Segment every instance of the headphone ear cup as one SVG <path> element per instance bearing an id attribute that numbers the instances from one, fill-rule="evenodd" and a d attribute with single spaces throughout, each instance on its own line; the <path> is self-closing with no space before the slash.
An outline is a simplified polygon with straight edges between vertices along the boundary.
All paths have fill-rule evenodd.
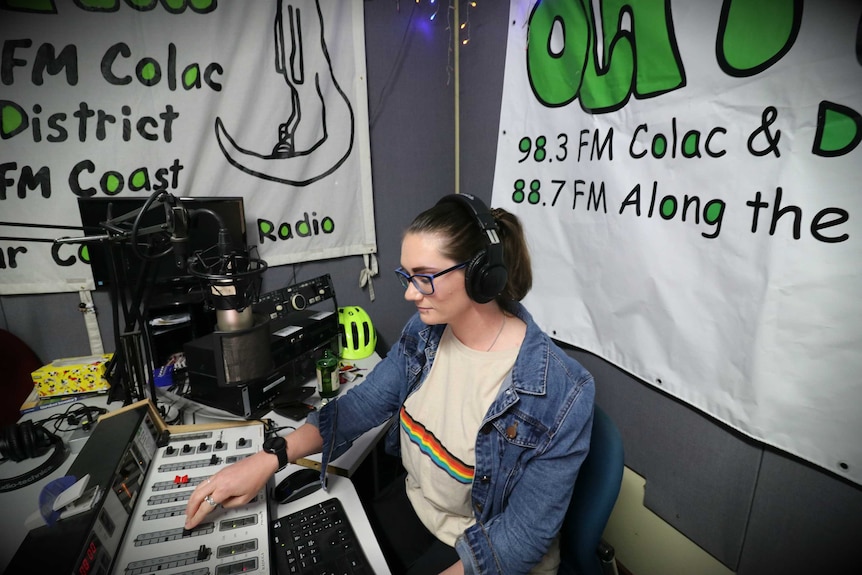
<path id="1" fill-rule="evenodd" d="M 482 249 L 474 255 L 465 268 L 465 284 L 467 293 L 470 298 L 478 303 L 486 303 L 491 300 L 485 298 L 486 294 L 482 291 L 482 284 L 481 277 L 483 273 L 482 269 L 485 265 L 487 257 L 486 250 Z"/>
<path id="2" fill-rule="evenodd" d="M 19 426 L 23 454 L 25 458 L 29 458 L 34 457 L 35 447 L 35 440 L 34 427 L 31 421 L 24 421 Z"/>
<path id="3" fill-rule="evenodd" d="M 468 296 L 478 303 L 487 303 L 493 300 L 505 287 L 508 275 L 505 265 L 491 264 L 488 260 L 488 253 L 486 249 L 481 249 L 466 266 L 465 273 L 465 280 Z"/>
<path id="4" fill-rule="evenodd" d="M 54 443 L 55 436 L 47 431 L 40 425 L 33 425 L 31 422 L 31 436 L 32 438 L 31 453 L 30 457 L 38 457 L 47 453 L 52 447 Z"/>
<path id="5" fill-rule="evenodd" d="M 486 266 L 482 281 L 484 293 L 488 294 L 488 302 L 495 298 L 502 292 L 506 285 L 508 278 L 507 268 L 501 264 L 499 265 L 492 265 Z"/>
<path id="6" fill-rule="evenodd" d="M 2 441 L 0 445 L 3 455 L 14 461 L 19 462 L 26 458 L 23 442 L 18 424 L 14 424 L 3 428 Z"/>
<path id="7" fill-rule="evenodd" d="M 54 436 L 46 431 L 43 427 L 34 425 L 30 420 L 11 426 L 4 431 L 4 441 L 8 450 L 8 456 L 15 461 L 21 461 L 28 458 L 38 457 L 48 452 L 53 445 Z"/>

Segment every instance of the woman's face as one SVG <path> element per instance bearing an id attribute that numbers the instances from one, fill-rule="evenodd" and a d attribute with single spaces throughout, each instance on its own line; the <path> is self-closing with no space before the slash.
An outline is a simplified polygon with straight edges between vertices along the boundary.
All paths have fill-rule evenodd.
<path id="1" fill-rule="evenodd" d="M 465 281 L 465 272 L 462 267 L 433 279 L 434 293 L 430 295 L 422 294 L 411 281 L 405 291 L 405 299 L 415 304 L 423 322 L 430 325 L 439 324 L 450 324 L 456 321 L 472 303 L 466 292 Z M 434 274 L 460 263 L 443 256 L 440 249 L 443 238 L 437 234 L 417 233 L 408 233 L 403 237 L 401 253 L 401 267 L 409 275 L 420 273 L 425 274 Z"/>

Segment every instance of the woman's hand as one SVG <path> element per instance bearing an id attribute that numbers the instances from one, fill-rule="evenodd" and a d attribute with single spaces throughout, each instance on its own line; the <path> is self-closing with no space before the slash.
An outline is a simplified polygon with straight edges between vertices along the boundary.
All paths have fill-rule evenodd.
<path id="1" fill-rule="evenodd" d="M 276 471 L 278 464 L 277 458 L 270 453 L 259 452 L 223 469 L 197 486 L 187 502 L 185 528 L 192 529 L 203 521 L 208 513 L 219 506 L 230 508 L 242 506 L 252 500 L 266 484 L 269 479 Z"/>
<path id="2" fill-rule="evenodd" d="M 201 523 L 208 513 L 220 505 L 226 508 L 239 507 L 246 504 L 254 498 L 266 484 L 270 477 L 278 470 L 278 459 L 275 455 L 260 451 L 221 470 L 195 488 L 187 503 L 185 529 L 191 529 Z M 286 437 L 288 458 L 291 463 L 302 457 L 319 452 L 322 447 L 322 438 L 317 428 L 312 425 L 305 423 Z"/>

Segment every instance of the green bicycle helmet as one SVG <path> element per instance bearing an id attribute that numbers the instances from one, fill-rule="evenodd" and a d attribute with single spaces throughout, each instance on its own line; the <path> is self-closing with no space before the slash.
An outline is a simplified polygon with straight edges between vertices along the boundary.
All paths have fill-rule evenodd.
<path id="1" fill-rule="evenodd" d="M 338 307 L 341 342 L 341 359 L 356 360 L 368 357 L 375 351 L 377 339 L 373 325 L 369 316 L 360 306 Z"/>

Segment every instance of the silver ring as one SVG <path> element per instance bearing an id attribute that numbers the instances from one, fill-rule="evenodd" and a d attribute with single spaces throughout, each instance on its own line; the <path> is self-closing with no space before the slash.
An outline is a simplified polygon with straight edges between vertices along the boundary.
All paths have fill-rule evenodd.
<path id="1" fill-rule="evenodd" d="M 213 507 L 217 507 L 219 505 L 212 499 L 211 495 L 207 495 L 206 497 L 205 495 L 205 500 L 209 505 Z"/>

